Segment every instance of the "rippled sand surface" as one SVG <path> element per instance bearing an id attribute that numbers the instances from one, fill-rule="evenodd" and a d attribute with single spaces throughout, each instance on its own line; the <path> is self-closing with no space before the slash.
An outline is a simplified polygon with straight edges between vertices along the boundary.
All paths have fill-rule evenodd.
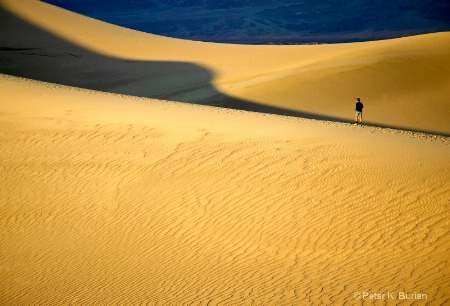
<path id="1" fill-rule="evenodd" d="M 372 126 L 355 126 L 330 120 L 316 120 L 182 103 L 78 88 L 0 73 L 0 305 L 359 305 L 364 297 L 364 304 L 445 304 L 450 300 L 448 251 L 450 247 L 450 220 L 449 185 L 450 143 L 448 137 L 420 132 L 422 123 L 408 119 L 414 131 Z M 251 86 L 262 86 L 249 70 L 237 70 L 235 82 L 231 70 L 217 63 L 217 86 L 229 86 L 227 97 L 238 92 L 249 96 Z M 62 11 L 34 1 L 0 1 L 3 6 L 19 8 L 28 5 L 37 9 L 32 14 L 48 13 L 68 23 L 79 20 L 80 28 L 94 21 Z M 404 46 L 405 58 L 411 56 L 407 45 L 423 38 L 431 42 L 448 38 L 448 33 L 384 42 Z M 434 109 L 422 106 L 418 97 L 417 108 L 431 112 L 412 113 L 413 119 L 434 115 Z M 280 88 L 281 78 L 273 78 L 261 76 L 270 88 Z M 429 128 L 445 133 L 448 129 L 448 118 Z M 361 73 L 382 83 L 374 69 L 367 71 L 360 66 Z M 424 91 L 424 95 L 439 95 L 449 88 L 436 85 L 443 90 Z M 23 55 L 25 65 L 32 65 L 37 56 Z M 177 56 L 169 43 L 166 52 L 159 56 Z M 416 66 L 405 72 L 400 64 L 396 69 L 405 74 L 418 72 Z M 431 76 L 445 85 L 448 76 Z M 429 100 L 448 112 L 449 105 Z M 414 85 L 409 92 L 398 91 L 398 95 L 414 95 Z M 440 59 L 428 66 L 438 70 Z M 386 47 L 382 42 L 379 46 L 381 58 Z M 215 62 L 204 53 L 204 62 Z M 271 68 L 265 61 L 260 70 Z M 225 44 L 210 48 L 232 48 Z M 187 50 L 197 43 L 186 42 Z M 116 27 L 105 26 L 113 34 Z M 59 56 L 53 63 L 65 62 Z M 159 37 L 161 43 L 173 41 Z M 118 35 L 128 31 L 117 28 Z M 317 81 L 329 80 L 325 75 Z"/>

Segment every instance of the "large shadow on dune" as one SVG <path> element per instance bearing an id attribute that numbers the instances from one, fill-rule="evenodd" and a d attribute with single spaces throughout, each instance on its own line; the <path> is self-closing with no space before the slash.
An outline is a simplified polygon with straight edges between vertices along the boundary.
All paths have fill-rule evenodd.
<path id="1" fill-rule="evenodd" d="M 112 57 L 93 52 L 54 35 L 14 15 L 0 6 L 0 73 L 54 83 L 94 90 L 143 97 L 163 99 L 174 101 L 208 105 L 266 113 L 344 122 L 345 120 L 268 106 L 227 96 L 215 88 L 212 83 L 215 74 L 203 67 L 192 63 L 180 62 L 138 61 Z"/>
<path id="2" fill-rule="evenodd" d="M 341 118 L 297 111 L 269 106 L 250 101 L 235 98 L 222 93 L 213 86 L 214 75 L 211 71 L 203 67 L 192 63 L 182 62 L 139 61 L 113 57 L 90 51 L 52 34 L 14 15 L 0 6 L 0 69 L 0 73 L 42 81 L 107 92 L 142 97 L 162 99 L 181 102 L 200 104 L 257 112 L 291 116 L 313 119 L 348 123 L 352 122 L 352 118 L 345 120 Z M 372 125 L 382 127 L 399 128 L 394 126 Z"/>

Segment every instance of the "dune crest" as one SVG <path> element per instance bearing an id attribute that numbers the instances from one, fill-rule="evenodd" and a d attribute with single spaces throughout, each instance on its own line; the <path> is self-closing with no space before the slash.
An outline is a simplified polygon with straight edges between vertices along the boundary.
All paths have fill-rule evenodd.
<path id="1" fill-rule="evenodd" d="M 4 10 L 2 18 L 6 29 L 2 44 L 11 49 L 1 54 L 3 64 L 0 72 L 40 80 L 91 89 L 124 94 L 272 113 L 345 122 L 352 121 L 355 97 L 361 97 L 366 106 L 365 113 L 366 122 L 375 125 L 446 135 L 450 135 L 449 117 L 450 75 L 450 33 L 446 32 L 382 41 L 346 44 L 303 46 L 258 46 L 232 45 L 186 41 L 137 32 L 78 15 L 38 1 L 28 0 L 18 1 L 4 0 L 0 3 Z"/>
<path id="2" fill-rule="evenodd" d="M 446 304 L 450 299 L 449 282 L 450 210 L 449 201 L 450 161 L 449 93 L 450 33 L 439 33 L 378 42 L 315 46 L 247 46 L 192 42 L 145 34 L 110 25 L 33 0 L 0 0 L 0 212 L 0 305 L 243 305 Z M 374 126 L 354 126 L 343 122 L 353 120 L 354 98 L 361 97 L 365 105 L 364 119 Z"/>

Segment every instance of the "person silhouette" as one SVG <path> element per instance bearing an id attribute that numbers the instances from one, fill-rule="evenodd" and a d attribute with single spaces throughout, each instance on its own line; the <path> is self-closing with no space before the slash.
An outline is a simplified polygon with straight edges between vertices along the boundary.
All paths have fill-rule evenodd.
<path id="1" fill-rule="evenodd" d="M 362 125 L 362 112 L 364 107 L 362 102 L 361 102 L 360 98 L 357 98 L 357 101 L 355 111 L 356 111 L 355 116 L 355 125 L 359 125 L 358 124 Z"/>

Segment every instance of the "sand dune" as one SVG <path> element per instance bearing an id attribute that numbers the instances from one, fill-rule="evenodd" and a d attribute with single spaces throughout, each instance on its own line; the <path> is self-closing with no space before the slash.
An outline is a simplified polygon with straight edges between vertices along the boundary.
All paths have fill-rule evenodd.
<path id="1" fill-rule="evenodd" d="M 129 30 L 88 18 L 36 1 L 16 1 L 2 0 L 1 5 L 2 28 L 7 29 L 0 37 L 1 44 L 9 49 L 1 51 L 2 73 L 73 86 L 118 93 L 196 103 L 338 121 L 353 121 L 353 105 L 356 97 L 361 97 L 366 106 L 366 122 L 377 125 L 450 135 L 450 110 L 448 98 L 450 94 L 450 33 L 446 32 L 375 42 L 310 46 L 252 46 L 217 44 L 187 41 L 157 36 Z"/>
<path id="2" fill-rule="evenodd" d="M 354 292 L 402 292 L 426 294 L 430 304 L 443 304 L 449 300 L 448 277 L 449 218 L 448 185 L 450 179 L 448 138 L 382 129 L 250 113 L 97 93 L 2 76 L 0 85 L 2 89 L 0 164 L 1 247 L 0 300 L 2 305 L 142 305 L 173 305 L 196 304 L 223 305 L 295 305 L 354 304 Z"/>
<path id="3" fill-rule="evenodd" d="M 253 109 L 264 102 L 275 111 L 285 108 L 314 116 L 344 118 L 344 107 L 353 115 L 352 88 L 360 88 L 369 105 L 378 105 L 380 114 L 367 119 L 386 126 L 400 104 L 409 116 L 399 116 L 397 124 L 414 129 L 448 133 L 448 74 L 441 72 L 448 68 L 448 32 L 375 43 L 290 47 L 232 46 L 181 41 L 139 33 L 91 20 L 39 2 L 2 0 L 1 23 L 16 25 L 1 34 L 0 162 L 0 305 L 362 305 L 444 305 L 450 300 L 449 279 L 450 216 L 449 187 L 450 142 L 448 137 L 401 130 L 258 113 L 123 95 L 142 90 L 142 76 L 149 88 L 143 95 L 202 103 L 226 102 Z M 158 89 L 151 81 L 167 69 L 169 74 L 162 76 L 173 85 Z M 109 93 L 50 83 L 51 77 L 63 84 L 114 92 Z M 302 92 L 310 98 L 297 105 L 292 97 Z M 190 80 L 169 73 L 181 67 Z M 380 104 L 384 99 L 375 86 L 381 86 L 391 104 Z M 351 100 L 334 103 L 331 96 L 346 97 L 348 91 Z M 32 31 L 27 42 L 21 34 Z M 413 101 L 405 107 L 402 103 L 407 97 Z M 316 96 L 323 104 L 311 103 Z M 428 116 L 440 119 L 428 123 Z"/>

